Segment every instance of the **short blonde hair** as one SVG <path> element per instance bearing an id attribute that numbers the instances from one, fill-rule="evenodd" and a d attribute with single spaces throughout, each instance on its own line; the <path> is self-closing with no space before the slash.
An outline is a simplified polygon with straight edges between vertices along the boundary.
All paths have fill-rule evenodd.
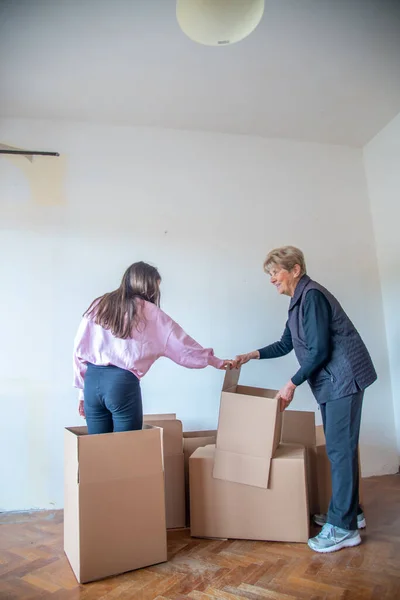
<path id="1" fill-rule="evenodd" d="M 264 271 L 269 274 L 270 271 L 273 266 L 278 266 L 290 272 L 297 263 L 300 267 L 302 276 L 306 274 L 306 266 L 303 252 L 299 249 L 293 246 L 284 246 L 279 248 L 274 249 L 269 252 L 264 262 Z"/>

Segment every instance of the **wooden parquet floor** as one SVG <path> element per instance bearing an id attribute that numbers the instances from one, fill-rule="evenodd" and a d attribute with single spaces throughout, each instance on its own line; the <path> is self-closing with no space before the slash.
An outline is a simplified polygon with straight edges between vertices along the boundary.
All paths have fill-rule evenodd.
<path id="1" fill-rule="evenodd" d="M 169 562 L 82 586 L 77 583 L 63 551 L 62 527 L 63 511 L 27 513 L 3 513 L 0 517 L 0 600 L 184 600 L 230 600 L 237 599 L 262 600 L 266 599 L 281 600 L 305 599 L 310 600 L 334 599 L 351 600 L 400 600 L 400 475 L 367 478 L 364 482 L 367 528 L 362 534 L 363 542 L 361 546 L 328 555 L 316 555 L 303 544 L 291 544 L 242 541 L 216 541 L 191 539 L 188 529 L 169 533 Z"/>

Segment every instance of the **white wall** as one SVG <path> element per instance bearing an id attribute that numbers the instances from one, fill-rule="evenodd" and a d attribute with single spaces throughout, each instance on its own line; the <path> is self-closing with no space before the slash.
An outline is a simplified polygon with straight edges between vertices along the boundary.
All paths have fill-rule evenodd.
<path id="1" fill-rule="evenodd" d="M 364 161 L 373 220 L 382 290 L 383 302 L 393 395 L 394 411 L 397 434 L 397 448 L 400 456 L 400 318 L 399 313 L 400 283 L 400 237 L 399 233 L 400 219 L 400 114 L 364 148 Z"/>
<path id="2" fill-rule="evenodd" d="M 81 124 L 22 121 L 0 122 L 0 141 L 36 149 L 54 149 L 66 155 L 65 202 L 51 207 L 36 203 L 20 170 L 6 158 L 0 158 L 2 352 L 0 366 L 2 412 L 0 442 L 1 468 L 0 507 L 4 509 L 62 506 L 62 427 L 78 423 L 76 392 L 72 389 L 71 346 L 81 314 L 95 296 L 116 287 L 125 268 L 132 262 L 141 259 L 157 264 L 163 276 L 163 307 L 200 343 L 213 346 L 217 354 L 225 358 L 273 342 L 282 334 L 289 299 L 278 297 L 261 268 L 267 250 L 290 242 L 305 250 L 310 275 L 328 287 L 340 299 L 369 346 L 381 379 L 366 394 L 362 431 L 362 452 L 364 475 L 397 471 L 398 467 L 386 343 L 378 270 L 361 151 L 340 147 L 214 134 L 90 126 Z M 187 429 L 216 427 L 222 373 L 214 370 L 189 371 L 161 359 L 143 381 L 144 409 L 148 412 L 177 412 Z M 279 388 L 297 369 L 294 355 L 278 361 L 261 361 L 243 368 L 243 382 Z M 299 389 L 293 408 L 316 409 L 306 384 Z"/>

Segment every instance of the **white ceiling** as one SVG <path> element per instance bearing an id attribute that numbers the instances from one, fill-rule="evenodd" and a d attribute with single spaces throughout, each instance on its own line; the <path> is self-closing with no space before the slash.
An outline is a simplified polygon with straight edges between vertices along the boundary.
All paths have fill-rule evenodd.
<path id="1" fill-rule="evenodd" d="M 175 0 L 0 0 L 0 116 L 76 120 L 258 135 L 360 146 L 364 145 L 400 111 L 400 0 L 267 0 L 262 22 L 250 37 L 233 46 L 207 47 L 195 44 L 180 31 L 175 18 Z"/>

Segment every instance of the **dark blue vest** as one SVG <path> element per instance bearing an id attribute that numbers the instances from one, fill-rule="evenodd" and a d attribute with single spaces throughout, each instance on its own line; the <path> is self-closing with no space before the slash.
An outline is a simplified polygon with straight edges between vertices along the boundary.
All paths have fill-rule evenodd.
<path id="1" fill-rule="evenodd" d="M 332 314 L 331 327 L 331 355 L 327 364 L 312 375 L 308 382 L 318 402 L 323 402 L 346 396 L 365 389 L 377 379 L 377 375 L 368 351 L 358 332 L 336 298 L 327 290 L 304 274 L 299 282 L 289 306 L 288 323 L 291 332 L 294 350 L 301 366 L 308 352 L 305 340 L 303 318 L 303 305 L 307 292 L 313 288 L 323 293 L 330 305 Z"/>

